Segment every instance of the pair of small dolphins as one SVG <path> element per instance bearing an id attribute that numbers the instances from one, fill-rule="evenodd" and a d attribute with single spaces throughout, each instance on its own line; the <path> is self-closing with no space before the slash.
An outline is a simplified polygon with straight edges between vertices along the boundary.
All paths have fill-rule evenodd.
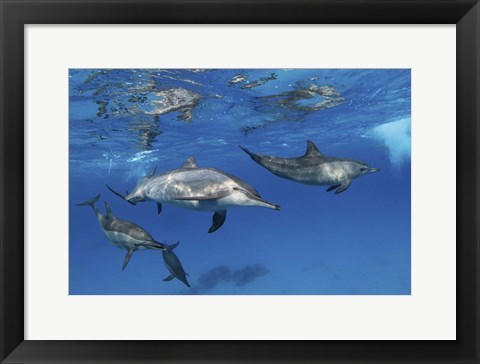
<path id="1" fill-rule="evenodd" d="M 279 210 L 280 206 L 262 199 L 260 195 L 251 185 L 228 173 L 212 168 L 200 168 L 192 155 L 180 168 L 156 175 L 154 169 L 150 175 L 140 179 L 133 191 L 124 195 L 107 186 L 110 191 L 133 205 L 139 202 L 152 201 L 157 202 L 157 211 L 160 215 L 163 202 L 176 206 L 201 211 L 210 211 L 214 212 L 212 224 L 208 232 L 211 233 L 217 230 L 224 224 L 228 208 L 254 206 L 262 207 Z M 259 155 L 251 152 L 240 146 L 253 160 L 277 176 L 305 184 L 330 186 L 327 191 L 336 189 L 335 194 L 343 192 L 351 185 L 353 179 L 366 174 L 380 171 L 362 162 L 348 159 L 327 156 L 321 153 L 312 141 L 308 140 L 305 154 L 301 157 L 287 158 Z"/>
<path id="2" fill-rule="evenodd" d="M 161 250 L 164 262 L 170 274 L 164 281 L 171 281 L 174 277 L 178 279 L 186 285 L 190 287 L 186 277 L 187 276 L 177 256 L 173 251 L 179 244 L 179 242 L 169 246 L 165 243 L 159 243 L 143 228 L 129 221 L 118 219 L 113 213 L 107 202 L 105 202 L 106 214 L 102 214 L 95 205 L 100 197 L 100 194 L 95 197 L 83 203 L 78 204 L 78 206 L 90 206 L 96 214 L 100 227 L 110 241 L 117 247 L 127 251 L 122 268 L 122 272 L 129 262 L 133 253 L 138 250 L 150 249 Z"/>

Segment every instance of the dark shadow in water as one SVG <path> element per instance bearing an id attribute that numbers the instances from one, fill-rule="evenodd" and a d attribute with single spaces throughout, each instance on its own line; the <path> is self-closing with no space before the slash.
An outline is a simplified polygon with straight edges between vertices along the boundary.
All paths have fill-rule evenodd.
<path id="1" fill-rule="evenodd" d="M 198 280 L 197 284 L 192 286 L 191 290 L 181 291 L 180 294 L 201 294 L 216 287 L 218 285 L 223 283 L 232 282 L 238 287 L 244 286 L 269 273 L 270 270 L 261 264 L 256 264 L 252 265 L 247 265 L 240 270 L 232 271 L 229 267 L 222 265 L 213 268 L 203 273 Z"/>
<path id="2" fill-rule="evenodd" d="M 203 289 L 212 289 L 218 284 L 222 282 L 227 282 L 231 281 L 232 277 L 232 273 L 230 269 L 225 265 L 221 265 L 210 270 L 202 274 L 199 279 L 198 288 Z"/>
<path id="3" fill-rule="evenodd" d="M 257 278 L 266 275 L 270 270 L 260 264 L 256 264 L 252 266 L 248 265 L 242 269 L 233 273 L 232 278 L 236 285 L 240 287 L 252 282 Z"/>

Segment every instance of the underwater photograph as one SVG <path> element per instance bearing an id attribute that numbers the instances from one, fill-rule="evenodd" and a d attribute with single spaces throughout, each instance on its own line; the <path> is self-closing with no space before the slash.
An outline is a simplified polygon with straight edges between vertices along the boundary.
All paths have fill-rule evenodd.
<path id="1" fill-rule="evenodd" d="M 411 295 L 411 69 L 69 69 L 69 295 Z"/>

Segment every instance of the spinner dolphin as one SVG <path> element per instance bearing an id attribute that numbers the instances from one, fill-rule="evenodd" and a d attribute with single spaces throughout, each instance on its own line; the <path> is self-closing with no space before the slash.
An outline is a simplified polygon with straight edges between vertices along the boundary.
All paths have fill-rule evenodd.
<path id="1" fill-rule="evenodd" d="M 162 254 L 165 265 L 170 273 L 168 277 L 163 280 L 165 281 L 169 281 L 175 278 L 179 280 L 184 283 L 188 288 L 190 285 L 186 278 L 188 274 L 184 270 L 182 265 L 180 261 L 176 255 L 173 251 L 179 244 L 179 242 L 176 243 L 169 246 L 165 243 L 166 250 L 163 251 Z"/>
<path id="2" fill-rule="evenodd" d="M 260 195 L 251 185 L 228 173 L 212 168 L 200 168 L 192 155 L 179 169 L 155 175 L 154 171 L 148 176 L 142 178 L 132 192 L 123 195 L 108 187 L 111 191 L 132 204 L 143 201 L 156 201 L 158 213 L 162 211 L 162 203 L 167 203 L 176 206 L 193 210 L 214 212 L 212 224 L 208 232 L 211 233 L 219 229 L 225 221 L 228 208 L 256 206 L 279 210 L 280 206 L 262 199 Z"/>
<path id="3" fill-rule="evenodd" d="M 303 156 L 291 158 L 283 158 L 256 154 L 241 146 L 239 147 L 245 152 L 256 162 L 274 174 L 280 177 L 305 184 L 326 186 L 330 186 L 326 191 L 331 191 L 335 189 L 335 194 L 341 193 L 348 189 L 354 179 L 363 175 L 379 171 L 379 168 L 373 168 L 363 162 L 354 160 L 327 156 L 321 153 L 314 143 L 308 139 L 306 152 Z"/>
<path id="4" fill-rule="evenodd" d="M 117 219 L 113 214 L 107 202 L 105 202 L 107 214 L 102 214 L 95 205 L 101 195 L 97 195 L 97 196 L 76 206 L 90 206 L 96 214 L 100 227 L 110 241 L 117 247 L 127 251 L 122 268 L 123 271 L 129 262 L 132 255 L 135 251 L 140 250 L 147 249 L 166 250 L 166 246 L 156 241 L 149 233 L 139 226 L 129 221 Z"/>

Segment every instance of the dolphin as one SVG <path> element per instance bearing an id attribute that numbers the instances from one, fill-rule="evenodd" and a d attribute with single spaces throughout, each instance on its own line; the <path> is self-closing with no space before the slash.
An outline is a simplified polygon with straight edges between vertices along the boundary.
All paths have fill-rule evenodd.
<path id="1" fill-rule="evenodd" d="M 100 212 L 95 205 L 100 197 L 100 194 L 95 197 L 83 203 L 78 204 L 77 206 L 90 206 L 96 214 L 100 227 L 111 242 L 117 247 L 127 251 L 122 268 L 122 272 L 129 262 L 132 255 L 136 250 L 151 249 L 161 250 L 165 251 L 167 247 L 163 244 L 155 241 L 153 237 L 149 233 L 139 226 L 131 222 L 118 219 L 114 216 L 107 202 L 105 202 L 105 207 L 107 212 L 106 216 Z"/>
<path id="2" fill-rule="evenodd" d="M 241 146 L 239 147 L 245 152 L 256 162 L 274 174 L 280 177 L 302 183 L 313 185 L 330 186 L 326 192 L 336 189 L 335 194 L 338 194 L 348 189 L 354 179 L 363 175 L 379 171 L 379 169 L 371 167 L 364 162 L 341 158 L 331 157 L 322 154 L 313 142 L 308 139 L 306 152 L 303 156 L 292 158 L 283 158 L 271 156 L 258 155 Z"/>
<path id="3" fill-rule="evenodd" d="M 148 200 L 157 202 L 157 213 L 161 212 L 163 202 L 176 206 L 201 211 L 209 211 L 214 212 L 212 224 L 208 232 L 211 233 L 219 229 L 225 221 L 228 208 L 254 206 L 262 207 L 279 210 L 280 206 L 262 199 L 259 193 L 250 185 L 238 178 L 228 173 L 212 168 L 200 168 L 194 157 L 190 156 L 180 168 L 160 174 L 154 175 L 155 170 L 147 176 L 140 179 L 133 191 L 125 195 L 119 193 L 107 186 L 113 193 L 132 204 Z"/>
<path id="4" fill-rule="evenodd" d="M 191 287 L 186 277 L 188 274 L 184 270 L 177 256 L 173 251 L 179 244 L 179 242 L 176 243 L 169 246 L 166 243 L 164 244 L 166 248 L 162 253 L 163 258 L 165 265 L 170 273 L 168 277 L 163 280 L 165 281 L 169 281 L 176 278 L 182 282 L 188 287 Z"/>

